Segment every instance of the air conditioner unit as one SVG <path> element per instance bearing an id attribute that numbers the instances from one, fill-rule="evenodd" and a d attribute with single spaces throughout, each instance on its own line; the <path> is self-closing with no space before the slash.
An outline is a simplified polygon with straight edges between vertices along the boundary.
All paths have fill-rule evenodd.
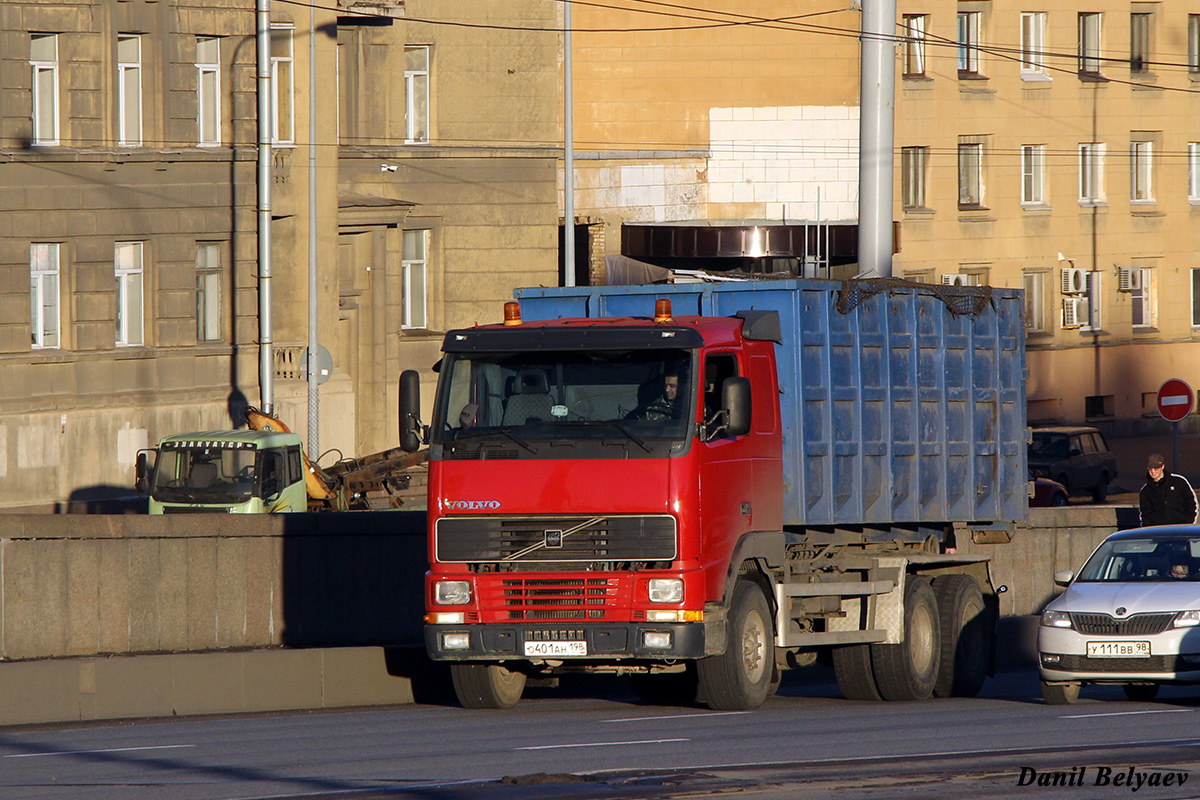
<path id="1" fill-rule="evenodd" d="M 1087 290 L 1087 274 L 1084 268 L 1065 268 L 1061 270 L 1061 290 L 1063 294 L 1084 294 Z"/>
<path id="2" fill-rule="evenodd" d="M 941 278 L 942 285 L 957 286 L 966 286 L 971 285 L 970 276 L 966 274 L 944 274 Z"/>
<path id="3" fill-rule="evenodd" d="M 1081 328 L 1089 323 L 1089 304 L 1086 298 L 1072 297 L 1063 299 L 1062 324 L 1063 329 L 1076 328 Z"/>
<path id="4" fill-rule="evenodd" d="M 1142 269 L 1137 267 L 1118 267 L 1118 290 L 1122 292 L 1130 292 L 1142 290 Z"/>

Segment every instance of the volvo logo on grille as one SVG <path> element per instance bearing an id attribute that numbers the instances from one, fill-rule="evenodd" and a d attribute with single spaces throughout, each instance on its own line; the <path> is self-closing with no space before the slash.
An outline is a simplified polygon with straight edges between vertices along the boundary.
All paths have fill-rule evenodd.
<path id="1" fill-rule="evenodd" d="M 498 510 L 500 507 L 500 502 L 495 500 L 453 500 L 448 499 L 444 500 L 445 507 L 449 510 L 461 511 L 482 510 Z"/>
<path id="2" fill-rule="evenodd" d="M 559 529 L 544 530 L 544 544 L 546 548 L 557 549 L 561 548 L 563 544 L 563 531 Z"/>

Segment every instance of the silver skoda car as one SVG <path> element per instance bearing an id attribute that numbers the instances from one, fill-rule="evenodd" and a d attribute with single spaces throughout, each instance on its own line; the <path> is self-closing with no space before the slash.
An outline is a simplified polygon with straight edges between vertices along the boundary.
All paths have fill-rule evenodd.
<path id="1" fill-rule="evenodd" d="M 1200 525 L 1139 528 L 1115 533 L 1102 542 L 1074 577 L 1069 569 L 1056 573 L 1053 580 L 1067 590 L 1049 603 L 1042 613 L 1038 635 L 1039 666 L 1043 696 L 1050 705 L 1074 703 L 1082 685 L 1090 683 L 1122 684 L 1129 699 L 1152 700 L 1162 683 L 1200 683 Z"/>

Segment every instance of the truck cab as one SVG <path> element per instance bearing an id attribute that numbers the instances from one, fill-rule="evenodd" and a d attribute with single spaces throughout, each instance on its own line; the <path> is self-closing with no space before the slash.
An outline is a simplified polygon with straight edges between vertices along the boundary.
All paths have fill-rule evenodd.
<path id="1" fill-rule="evenodd" d="M 213 512 L 230 513 L 277 513 L 306 511 L 307 503 L 300 437 L 296 434 L 271 431 L 238 430 L 198 432 L 164 438 L 153 452 L 157 456 L 151 466 L 145 452 L 139 454 L 137 474 L 139 488 L 149 489 L 149 514 L 162 514 Z"/>

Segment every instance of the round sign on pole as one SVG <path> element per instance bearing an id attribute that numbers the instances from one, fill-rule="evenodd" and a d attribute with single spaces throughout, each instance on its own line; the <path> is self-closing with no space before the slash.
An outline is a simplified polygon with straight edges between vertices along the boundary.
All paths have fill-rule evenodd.
<path id="1" fill-rule="evenodd" d="M 1173 378 L 1164 382 L 1157 393 L 1157 407 L 1161 416 L 1169 422 L 1177 423 L 1183 419 L 1191 412 L 1194 400 L 1191 387 L 1182 380 Z"/>

